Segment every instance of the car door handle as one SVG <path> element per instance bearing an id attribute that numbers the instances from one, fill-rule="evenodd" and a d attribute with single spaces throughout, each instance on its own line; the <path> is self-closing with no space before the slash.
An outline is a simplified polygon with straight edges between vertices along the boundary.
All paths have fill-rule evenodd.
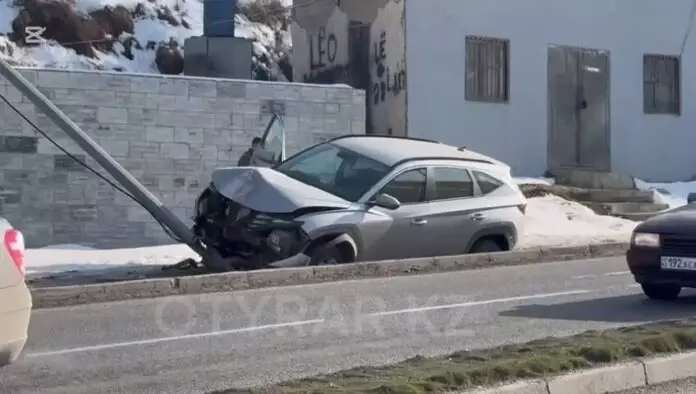
<path id="1" fill-rule="evenodd" d="M 427 224 L 427 220 L 425 219 L 413 219 L 411 222 L 412 225 L 421 226 Z"/>
<path id="2" fill-rule="evenodd" d="M 485 219 L 487 217 L 483 214 L 481 213 L 477 213 L 472 215 L 472 220 L 477 221 L 481 221 Z"/>

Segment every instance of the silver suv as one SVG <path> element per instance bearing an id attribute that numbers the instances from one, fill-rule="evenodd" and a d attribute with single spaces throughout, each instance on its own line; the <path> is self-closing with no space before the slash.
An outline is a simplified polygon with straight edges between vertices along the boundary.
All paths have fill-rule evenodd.
<path id="1" fill-rule="evenodd" d="M 230 268 L 280 267 L 328 264 L 502 251 L 513 249 L 521 231 L 526 203 L 524 196 L 513 182 L 507 165 L 478 153 L 428 140 L 379 136 L 351 135 L 339 137 L 311 147 L 271 167 L 265 166 L 284 156 L 283 128 L 276 125 L 266 130 L 264 151 L 257 154 L 254 163 L 262 166 L 221 168 L 213 173 L 211 184 L 197 200 L 194 232 L 210 247 L 216 248 L 228 261 Z M 271 141 L 273 128 L 280 136 Z"/>

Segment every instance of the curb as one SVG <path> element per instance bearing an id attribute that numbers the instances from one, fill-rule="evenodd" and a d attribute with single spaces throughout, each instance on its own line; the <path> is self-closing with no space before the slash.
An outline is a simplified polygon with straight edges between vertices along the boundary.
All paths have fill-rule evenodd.
<path id="1" fill-rule="evenodd" d="M 517 382 L 503 386 L 459 392 L 461 394 L 598 394 L 611 393 L 685 379 L 696 376 L 696 352 L 690 352 L 647 359 L 639 359 L 632 361 L 604 367 L 575 372 L 565 375 L 548 378 Z"/>
<path id="2" fill-rule="evenodd" d="M 536 248 L 518 251 L 395 260 L 353 263 L 340 265 L 272 269 L 186 276 L 170 278 L 159 278 L 97 284 L 31 288 L 34 309 L 107 302 L 188 294 L 197 294 L 338 281 L 345 280 L 375 278 L 465 270 L 574 260 L 578 259 L 622 256 L 628 248 L 628 243 L 604 243 L 581 246 L 552 248 Z"/>

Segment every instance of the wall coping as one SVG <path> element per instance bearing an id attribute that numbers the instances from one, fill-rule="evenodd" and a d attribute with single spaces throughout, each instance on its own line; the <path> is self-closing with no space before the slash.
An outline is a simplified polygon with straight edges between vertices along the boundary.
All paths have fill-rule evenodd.
<path id="1" fill-rule="evenodd" d="M 71 70 L 50 68 L 28 67 L 14 67 L 20 71 L 26 71 L 47 72 L 69 74 L 97 74 L 107 76 L 118 76 L 144 78 L 180 80 L 194 80 L 224 82 L 237 82 L 250 84 L 271 85 L 279 85 L 298 86 L 345 89 L 358 90 L 346 84 L 318 84 L 294 82 L 272 81 L 262 81 L 247 79 L 239 79 L 217 78 L 180 75 L 173 75 L 138 73 L 98 70 Z"/>

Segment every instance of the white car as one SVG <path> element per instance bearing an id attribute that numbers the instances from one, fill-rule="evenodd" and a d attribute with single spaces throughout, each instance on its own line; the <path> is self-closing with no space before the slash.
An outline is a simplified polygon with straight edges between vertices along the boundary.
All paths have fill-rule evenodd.
<path id="1" fill-rule="evenodd" d="M 0 235 L 2 239 L 0 247 L 0 367 L 11 363 L 17 359 L 23 350 L 27 338 L 28 328 L 32 307 L 32 300 L 30 292 L 25 283 L 25 275 L 24 254 L 25 250 L 23 234 L 18 230 L 13 228 L 7 220 L 0 218 Z"/>

